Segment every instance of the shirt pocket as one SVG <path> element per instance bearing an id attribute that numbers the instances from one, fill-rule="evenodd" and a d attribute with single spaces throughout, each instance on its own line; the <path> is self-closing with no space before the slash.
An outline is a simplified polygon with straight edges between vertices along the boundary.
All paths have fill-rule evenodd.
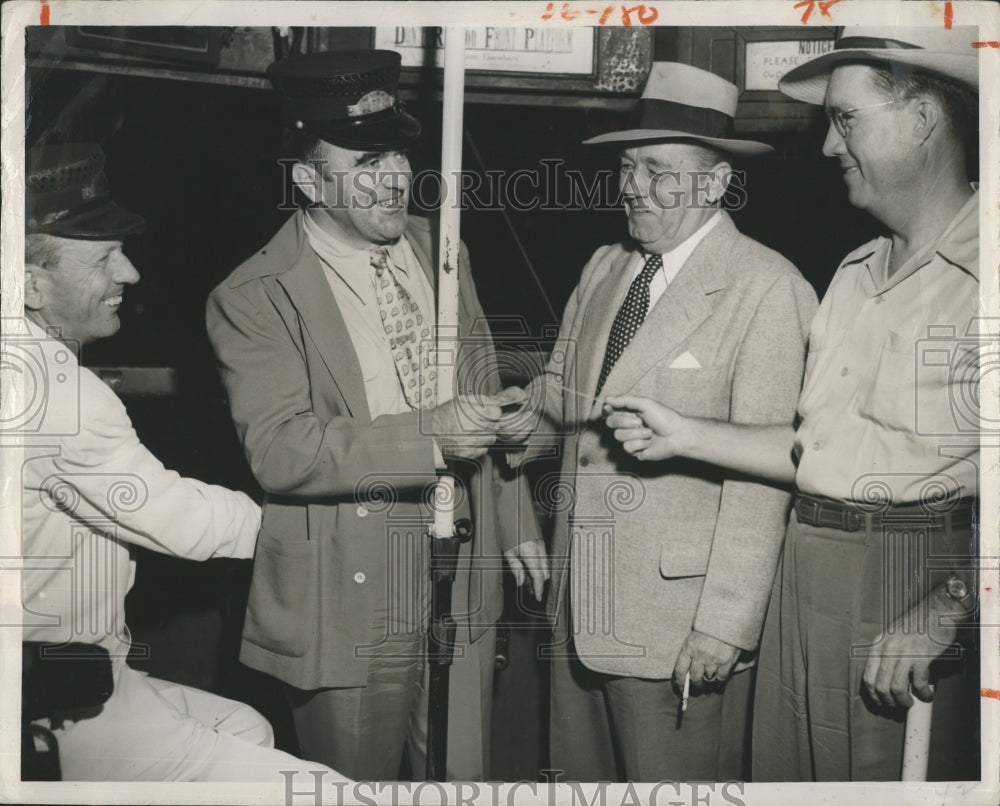
<path id="1" fill-rule="evenodd" d="M 901 427 L 921 437 L 950 437 L 975 436 L 979 431 L 979 389 L 981 345 L 976 339 L 965 339 L 945 336 L 932 338 L 909 332 L 889 331 L 881 351 L 879 367 L 869 406 L 873 418 L 891 427 Z"/>
<path id="2" fill-rule="evenodd" d="M 941 426 L 943 417 L 950 420 L 948 393 L 948 358 L 931 351 L 924 356 L 931 359 L 926 365 L 920 359 L 926 345 L 915 332 L 904 330 L 889 330 L 879 350 L 874 379 L 866 388 L 859 390 L 858 407 L 861 415 L 888 429 L 916 434 L 920 428 L 935 430 Z"/>
<path id="3" fill-rule="evenodd" d="M 362 331 L 353 335 L 353 340 L 364 383 L 370 383 L 378 377 L 381 367 L 387 356 L 391 356 L 388 345 L 383 341 L 379 341 L 366 332 Z"/>
<path id="4" fill-rule="evenodd" d="M 830 378 L 832 373 L 840 374 L 840 366 L 845 350 L 852 349 L 847 343 L 849 339 L 849 331 L 844 329 L 827 332 L 819 331 L 811 333 L 809 340 L 802 391 L 799 402 L 799 413 L 803 416 L 829 403 L 830 390 L 824 380 Z"/>

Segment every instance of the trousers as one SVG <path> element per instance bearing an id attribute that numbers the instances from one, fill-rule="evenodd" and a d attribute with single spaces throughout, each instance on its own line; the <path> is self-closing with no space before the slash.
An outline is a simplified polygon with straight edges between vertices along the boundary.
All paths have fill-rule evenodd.
<path id="1" fill-rule="evenodd" d="M 290 771 L 311 782 L 308 772 L 322 771 L 325 781 L 344 781 L 346 777 L 321 764 L 305 762 L 273 747 L 273 732 L 268 722 L 250 706 L 197 689 L 153 678 L 124 665 L 119 670 L 113 694 L 96 716 L 51 727 L 58 743 L 63 779 L 75 781 L 153 781 L 286 782 L 281 771 Z"/>
<path id="2" fill-rule="evenodd" d="M 899 615 L 923 599 L 933 572 L 968 554 L 972 534 L 969 528 L 947 529 L 936 523 L 862 529 L 851 531 L 802 524 L 792 512 L 784 552 L 769 607 L 760 651 L 753 717 L 753 781 L 884 781 L 901 779 L 906 709 L 883 707 L 868 700 L 861 681 L 867 658 L 865 650 Z M 945 655 L 930 666 L 935 690 L 928 778 L 932 780 L 963 780 L 979 778 L 978 669 L 974 637 L 966 634 L 957 645 L 941 648 Z"/>
<path id="3" fill-rule="evenodd" d="M 572 652 L 551 659 L 550 766 L 571 781 L 620 781 L 649 782 L 691 780 L 718 781 L 745 780 L 744 758 L 747 740 L 752 672 L 748 670 L 733 675 L 724 686 L 712 686 L 691 694 L 687 711 L 679 715 L 681 698 L 672 681 L 613 676 L 589 670 Z"/>
<path id="4" fill-rule="evenodd" d="M 372 657 L 365 686 L 304 691 L 286 684 L 285 690 L 292 712 L 302 756 L 339 769 L 355 780 L 380 781 L 399 780 L 405 751 L 413 780 L 424 780 L 426 748 L 429 669 L 425 659 L 425 637 L 418 631 L 386 632 L 384 618 L 377 618 L 373 626 Z M 447 768 L 447 780 L 480 781 L 488 777 L 490 749 L 491 707 L 496 634 L 495 625 L 473 642 L 457 637 L 455 659 L 450 669 Z"/>

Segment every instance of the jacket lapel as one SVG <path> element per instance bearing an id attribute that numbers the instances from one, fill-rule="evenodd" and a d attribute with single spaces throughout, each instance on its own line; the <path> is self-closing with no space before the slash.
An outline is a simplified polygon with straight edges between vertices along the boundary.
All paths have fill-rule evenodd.
<path id="1" fill-rule="evenodd" d="M 639 379 L 673 352 L 713 313 L 712 294 L 726 287 L 725 259 L 738 230 L 724 211 L 721 219 L 696 248 L 660 298 L 647 315 L 640 328 L 610 373 L 605 384 L 607 393 L 623 392 L 631 388 Z M 600 401 L 594 401 L 594 410 L 600 409 Z"/>
<path id="2" fill-rule="evenodd" d="M 325 278 L 319 259 L 309 246 L 301 222 L 301 212 L 294 216 L 294 233 L 297 255 L 290 269 L 278 276 L 277 279 L 298 311 L 302 321 L 353 416 L 370 417 L 361 369 L 347 328 L 336 300 Z"/>
<path id="3" fill-rule="evenodd" d="M 597 284 L 586 307 L 578 332 L 577 359 L 577 380 L 574 385 L 568 377 L 567 385 L 586 395 L 593 395 L 596 390 L 612 324 L 626 296 L 632 280 L 629 265 L 635 255 L 636 251 L 626 251 L 616 257 L 606 275 Z M 572 403 L 574 411 L 580 406 L 579 400 Z"/>

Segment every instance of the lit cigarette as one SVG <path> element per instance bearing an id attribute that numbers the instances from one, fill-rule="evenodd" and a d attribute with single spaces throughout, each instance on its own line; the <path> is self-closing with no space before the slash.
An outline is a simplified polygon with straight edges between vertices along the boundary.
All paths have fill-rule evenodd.
<path id="1" fill-rule="evenodd" d="M 596 396 L 586 394 L 564 386 L 556 386 L 555 388 L 560 391 L 571 394 L 585 401 L 591 405 L 598 399 Z"/>
<path id="2" fill-rule="evenodd" d="M 686 673 L 683 687 L 681 707 L 681 713 L 686 712 L 687 709 L 690 691 L 690 674 Z"/>

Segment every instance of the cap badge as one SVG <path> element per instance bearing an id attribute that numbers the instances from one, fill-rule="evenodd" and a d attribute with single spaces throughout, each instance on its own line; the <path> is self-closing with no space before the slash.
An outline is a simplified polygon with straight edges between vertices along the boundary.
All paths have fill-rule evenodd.
<path id="1" fill-rule="evenodd" d="M 366 115 L 389 108 L 394 104 L 394 97 L 382 90 L 376 90 L 366 94 L 355 104 L 347 106 L 347 113 L 349 117 L 356 117 Z"/>

